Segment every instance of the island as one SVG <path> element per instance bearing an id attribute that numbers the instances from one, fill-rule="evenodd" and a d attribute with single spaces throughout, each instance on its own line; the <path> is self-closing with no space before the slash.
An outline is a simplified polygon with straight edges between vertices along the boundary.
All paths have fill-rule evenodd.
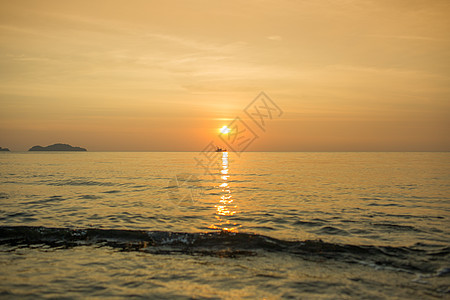
<path id="1" fill-rule="evenodd" d="M 11 151 L 7 148 L 4 148 L 0 147 L 0 151 Z"/>
<path id="2" fill-rule="evenodd" d="M 45 147 L 39 146 L 34 146 L 27 151 L 87 151 L 87 149 L 79 147 L 75 147 L 68 144 L 57 143 L 57 144 L 50 145 Z"/>

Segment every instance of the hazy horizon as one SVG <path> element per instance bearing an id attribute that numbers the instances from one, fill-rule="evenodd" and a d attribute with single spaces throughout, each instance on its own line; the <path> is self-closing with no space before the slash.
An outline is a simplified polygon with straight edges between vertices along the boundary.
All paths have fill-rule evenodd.
<path id="1" fill-rule="evenodd" d="M 310 2 L 281 0 L 245 1 L 137 1 L 20 1 L 0 3 L 0 106 L 0 146 L 15 151 L 25 151 L 35 145 L 45 146 L 60 142 L 86 148 L 90 151 L 202 151 L 210 141 L 216 142 L 220 127 L 229 125 L 262 90 L 284 111 L 281 117 L 269 121 L 266 131 L 253 127 L 258 137 L 246 150 L 252 151 L 323 152 L 397 152 L 450 152 L 450 72 L 448 66 L 450 62 L 450 1 L 318 1 Z"/>
<path id="2" fill-rule="evenodd" d="M 293 150 L 289 151 L 271 150 L 247 150 L 249 151 L 239 152 L 239 156 L 245 153 L 262 152 L 274 153 L 278 152 L 281 153 L 285 152 L 290 153 L 290 152 L 295 153 L 295 152 L 302 153 L 400 153 L 404 152 L 405 153 L 446 153 L 450 151 L 366 151 L 362 150 L 358 151 L 347 151 L 343 150 L 341 151 L 322 151 L 318 150 L 304 151 L 297 151 Z M 92 151 L 88 149 L 85 151 L 28 151 L 28 149 L 24 150 L 15 150 L 9 149 L 9 152 L 14 152 L 21 153 L 25 152 L 36 153 L 40 153 L 44 152 L 49 153 L 83 153 L 92 152 L 90 153 L 115 152 L 119 153 L 121 152 L 125 153 L 134 152 L 140 153 L 143 152 L 162 152 L 160 153 L 169 152 L 186 152 L 198 154 L 204 152 L 201 150 L 139 150 L 130 150 L 126 151 L 122 150 L 96 150 Z M 233 151 L 227 151 L 231 153 L 235 151 Z M 38 144 L 34 146 L 39 146 Z"/>

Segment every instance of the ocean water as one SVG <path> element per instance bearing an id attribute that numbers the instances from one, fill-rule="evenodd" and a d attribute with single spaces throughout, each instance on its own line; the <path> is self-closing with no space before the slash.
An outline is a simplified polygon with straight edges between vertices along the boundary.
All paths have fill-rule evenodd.
<path id="1" fill-rule="evenodd" d="M 450 298 L 450 153 L 272 153 L 250 152 L 240 154 L 179 152 L 157 153 L 35 152 L 31 153 L 0 153 L 0 298 L 70 298 L 232 299 L 247 298 L 285 299 L 421 299 Z"/>

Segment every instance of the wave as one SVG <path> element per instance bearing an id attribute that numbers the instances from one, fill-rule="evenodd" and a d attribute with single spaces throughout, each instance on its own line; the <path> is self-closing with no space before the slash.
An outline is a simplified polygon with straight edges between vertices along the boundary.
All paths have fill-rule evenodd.
<path id="1" fill-rule="evenodd" d="M 432 245 L 428 247 L 424 244 L 408 247 L 393 247 L 385 246 L 340 244 L 325 242 L 320 240 L 291 241 L 278 239 L 263 235 L 241 232 L 237 233 L 222 231 L 193 233 L 179 232 L 108 229 L 99 229 L 95 228 L 83 229 L 19 226 L 0 226 L 0 245 L 27 246 L 40 244 L 64 248 L 86 245 L 94 245 L 114 247 L 124 251 L 142 251 L 154 254 L 176 254 L 207 255 L 225 257 L 252 256 L 261 254 L 261 251 L 284 253 L 306 257 L 318 256 L 329 259 L 335 259 L 346 262 L 370 264 L 379 268 L 385 267 L 389 269 L 395 268 L 404 272 L 415 273 L 434 273 L 443 266 L 439 261 L 447 262 L 450 255 L 450 247 Z"/>
<path id="2" fill-rule="evenodd" d="M 111 182 L 104 182 L 91 180 L 77 179 L 68 179 L 70 180 L 65 180 L 53 181 L 49 183 L 47 183 L 48 185 L 57 186 L 67 186 L 65 185 L 74 186 L 112 186 L 117 185 Z"/>

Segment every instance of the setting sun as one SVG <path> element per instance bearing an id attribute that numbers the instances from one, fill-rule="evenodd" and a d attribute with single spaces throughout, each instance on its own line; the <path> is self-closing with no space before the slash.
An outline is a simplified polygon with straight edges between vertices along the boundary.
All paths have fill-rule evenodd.
<path id="1" fill-rule="evenodd" d="M 226 126 L 223 126 L 220 130 L 221 133 L 223 134 L 227 134 L 232 130 Z"/>

